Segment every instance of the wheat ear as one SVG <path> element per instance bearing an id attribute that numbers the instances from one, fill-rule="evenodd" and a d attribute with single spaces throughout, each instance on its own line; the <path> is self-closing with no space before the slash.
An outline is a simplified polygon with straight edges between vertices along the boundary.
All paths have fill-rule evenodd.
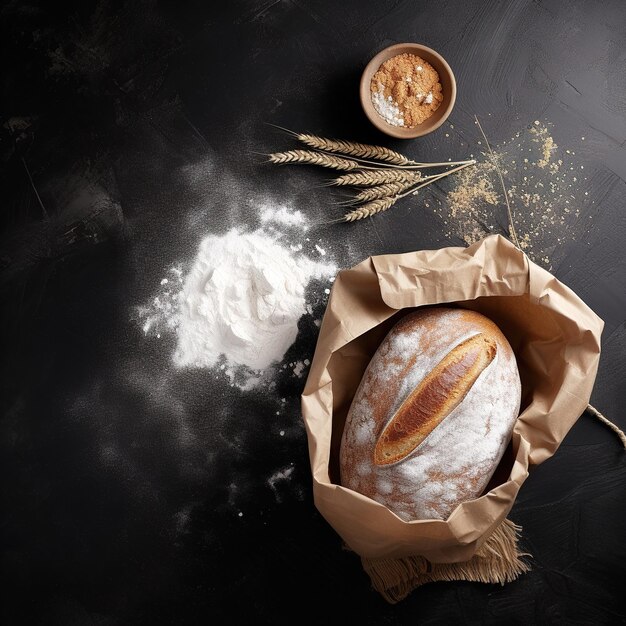
<path id="1" fill-rule="evenodd" d="M 332 180 L 329 184 L 340 186 L 370 186 L 398 182 L 416 182 L 422 178 L 421 172 L 408 170 L 380 169 L 382 170 L 370 170 L 350 173 L 342 175 Z"/>
<path id="2" fill-rule="evenodd" d="M 408 182 L 397 182 L 374 186 L 366 188 L 357 193 L 353 198 L 343 204 L 349 204 L 365 202 L 396 195 L 414 185 L 416 181 L 410 181 Z"/>
<path id="3" fill-rule="evenodd" d="M 369 217 L 373 215 L 386 210 L 390 208 L 401 196 L 397 195 L 395 196 L 379 199 L 369 202 L 354 210 L 348 213 L 343 217 L 342 221 L 351 222 Z"/>
<path id="4" fill-rule="evenodd" d="M 300 142 L 310 147 L 317 149 L 361 158 L 379 160 L 398 165 L 418 165 L 418 163 L 409 159 L 403 155 L 395 151 L 385 147 L 366 144 L 344 140 L 329 139 L 310 134 L 300 133 L 295 136 Z"/>
<path id="5" fill-rule="evenodd" d="M 277 164 L 312 164 L 334 169 L 339 170 L 353 170 L 361 167 L 359 163 L 353 160 L 309 150 L 292 150 L 290 151 L 272 153 L 268 155 L 269 162 Z"/>

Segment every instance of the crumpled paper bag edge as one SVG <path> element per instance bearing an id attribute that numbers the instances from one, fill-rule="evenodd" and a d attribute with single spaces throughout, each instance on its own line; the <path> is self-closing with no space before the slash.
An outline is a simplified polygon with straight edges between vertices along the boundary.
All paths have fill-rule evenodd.
<path id="1" fill-rule="evenodd" d="M 469 559 L 490 533 L 508 514 L 531 466 L 542 462 L 553 455 L 565 435 L 586 408 L 599 362 L 602 320 L 570 290 L 547 271 L 539 267 L 501 235 L 491 235 L 467 248 L 446 248 L 400 254 L 371 256 L 355 266 L 337 274 L 321 327 L 318 343 L 302 397 L 302 409 L 309 445 L 315 506 L 353 551 L 367 558 L 389 558 L 422 554 L 434 562 L 451 562 Z M 469 300 L 467 291 L 456 283 L 444 299 L 435 288 L 434 298 L 416 299 L 421 291 L 395 283 L 406 279 L 396 272 L 389 280 L 387 263 L 397 266 L 408 262 L 408 280 L 413 280 L 418 272 L 411 273 L 417 261 L 430 254 L 445 257 L 446 251 L 461 265 L 466 261 L 480 269 L 480 277 L 473 290 L 474 298 L 489 295 L 510 295 L 511 283 L 519 295 L 522 275 L 526 275 L 525 293 L 535 302 L 550 309 L 554 298 L 560 303 L 575 302 L 586 327 L 580 329 L 581 334 L 590 336 L 592 356 L 586 368 L 587 384 L 570 405 L 566 422 L 555 437 L 541 438 L 542 432 L 537 433 L 537 422 L 543 414 L 531 405 L 522 412 L 515 425 L 512 438 L 515 460 L 508 480 L 477 499 L 460 504 L 447 520 L 417 520 L 405 522 L 384 506 L 362 495 L 330 482 L 328 471 L 332 425 L 332 381 L 326 367 L 335 351 L 403 308 Z M 333 294 L 342 289 L 342 282 L 353 283 L 356 278 L 358 288 L 373 289 L 375 280 L 379 288 L 380 302 L 373 301 L 373 324 L 358 322 L 365 305 L 357 298 L 349 302 L 351 315 L 347 321 L 333 306 Z M 385 533 L 390 539 L 368 536 L 366 541 L 354 538 L 354 530 L 365 516 L 374 515 L 389 531 Z M 498 265 L 498 255 L 506 254 L 512 272 L 493 275 L 493 265 Z M 437 541 L 418 541 L 422 531 L 432 535 Z M 534 432 L 533 438 L 542 445 L 531 444 L 522 435 Z M 384 285 L 394 284 L 389 292 Z"/>

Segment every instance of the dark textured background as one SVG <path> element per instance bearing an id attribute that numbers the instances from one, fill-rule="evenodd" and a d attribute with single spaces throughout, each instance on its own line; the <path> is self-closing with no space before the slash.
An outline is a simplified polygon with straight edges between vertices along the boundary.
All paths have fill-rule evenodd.
<path id="1" fill-rule="evenodd" d="M 537 120 L 549 122 L 557 144 L 572 148 L 590 176 L 583 187 L 593 201 L 576 196 L 582 217 L 537 244 L 551 250 L 551 269 L 606 321 L 602 355 L 592 403 L 625 429 L 626 375 L 626 2 L 557 1 L 350 2 L 287 0 L 182 3 L 147 0 L 140 2 L 4 2 L 0 11 L 1 76 L 0 137 L 2 348 L 2 622 L 6 624 L 125 624 L 272 623 L 432 624 L 626 624 L 624 592 L 626 552 L 626 456 L 613 432 L 582 415 L 554 457 L 537 468 L 524 485 L 510 518 L 523 526 L 523 547 L 533 554 L 533 571 L 505 587 L 464 583 L 431 583 L 392 608 L 371 590 L 357 558 L 346 550 L 312 504 L 305 433 L 298 406 L 304 380 L 284 374 L 277 383 L 286 408 L 277 417 L 275 397 L 238 393 L 203 372 L 172 372 L 169 360 L 173 339 L 146 339 L 131 311 L 152 296 L 165 268 L 181 259 L 191 259 L 202 236 L 241 224 L 255 227 L 254 198 L 266 194 L 292 203 L 314 220 L 328 219 L 330 196 L 315 169 L 264 167 L 258 154 L 293 145 L 266 122 L 343 138 L 384 143 L 423 161 L 465 157 L 479 139 L 472 117 L 477 114 L 495 146 Z M 420 41 L 442 52 L 456 72 L 459 94 L 450 123 L 425 139 L 405 143 L 386 140 L 368 125 L 358 106 L 358 79 L 369 57 L 384 46 L 401 41 Z M 352 228 L 327 228 L 319 235 L 340 267 L 349 267 L 369 255 L 464 244 L 446 235 L 439 217 L 420 208 L 422 197 Z M 304 319 L 290 358 L 310 358 L 315 348 L 316 326 Z M 268 476 L 291 467 L 290 479 L 269 484 Z M 314 313 L 323 314 L 323 299 L 317 299 Z"/>

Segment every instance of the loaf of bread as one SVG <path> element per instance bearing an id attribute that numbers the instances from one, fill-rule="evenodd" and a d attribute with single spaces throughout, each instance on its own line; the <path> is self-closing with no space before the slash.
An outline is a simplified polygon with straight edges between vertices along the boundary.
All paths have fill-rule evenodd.
<path id="1" fill-rule="evenodd" d="M 384 505 L 405 521 L 421 519 L 446 519 L 460 503 L 480 496 L 493 474 L 508 444 L 520 407 L 521 387 L 516 358 L 508 341 L 496 324 L 479 312 L 449 307 L 433 307 L 406 314 L 389 332 L 370 361 L 350 406 L 341 440 L 340 457 L 341 484 Z"/>

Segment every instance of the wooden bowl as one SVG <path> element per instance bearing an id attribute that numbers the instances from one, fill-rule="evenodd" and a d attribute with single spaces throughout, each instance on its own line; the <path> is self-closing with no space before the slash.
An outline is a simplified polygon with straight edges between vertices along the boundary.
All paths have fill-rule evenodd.
<path id="1" fill-rule="evenodd" d="M 432 49 L 423 45 L 415 43 L 399 43 L 383 49 L 372 58 L 364 69 L 360 83 L 360 98 L 364 112 L 373 125 L 384 133 L 395 138 L 410 139 L 425 135 L 439 128 L 449 116 L 454 106 L 456 98 L 456 81 L 451 68 L 442 56 Z M 443 101 L 434 113 L 420 124 L 412 128 L 397 126 L 388 123 L 374 108 L 371 98 L 371 81 L 373 76 L 382 64 L 390 58 L 405 53 L 414 54 L 419 56 L 432 65 L 439 75 L 442 88 Z"/>

